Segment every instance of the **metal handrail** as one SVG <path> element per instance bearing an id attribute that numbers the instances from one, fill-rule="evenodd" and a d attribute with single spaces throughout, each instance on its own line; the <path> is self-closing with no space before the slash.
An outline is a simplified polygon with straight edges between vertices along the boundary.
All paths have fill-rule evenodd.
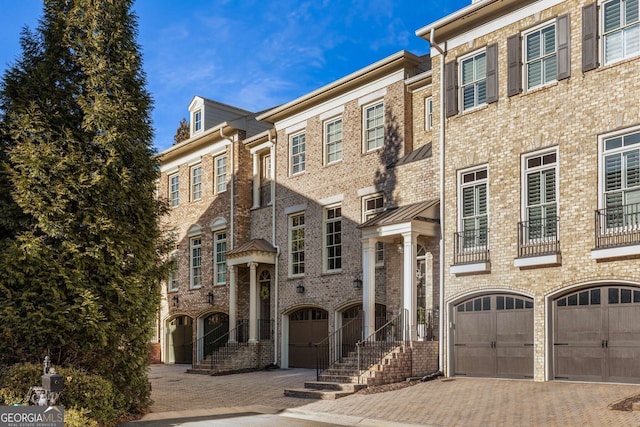
<path id="1" fill-rule="evenodd" d="M 217 349 L 218 350 L 211 354 L 211 358 L 210 363 L 211 369 L 218 364 L 234 353 L 248 342 L 248 334 L 249 324 L 247 320 L 240 320 L 237 327 L 231 330 L 216 340 L 212 345 L 219 344 Z"/>
<path id="2" fill-rule="evenodd" d="M 634 245 L 640 244 L 640 203 L 624 205 L 606 208 L 595 211 L 595 245 L 597 249 L 615 247 Z"/>
<path id="3" fill-rule="evenodd" d="M 429 341 L 438 340 L 439 324 L 439 314 L 438 310 L 419 308 L 418 311 L 418 317 L 417 321 L 418 335 L 421 339 Z"/>
<path id="4" fill-rule="evenodd" d="M 357 349 L 358 371 L 358 382 L 362 382 L 362 373 L 382 361 L 382 359 L 397 347 L 403 345 L 410 341 L 410 332 L 408 324 L 408 310 L 402 309 L 397 316 L 377 330 L 368 337 L 356 344 Z"/>
<path id="5" fill-rule="evenodd" d="M 522 221 L 518 223 L 518 257 L 525 257 L 547 255 L 559 253 L 560 245 L 558 235 L 558 231 L 559 217 L 550 217 L 548 218 L 541 218 L 536 220 Z"/>
<path id="6" fill-rule="evenodd" d="M 488 246 L 489 236 L 489 228 L 480 228 L 482 229 L 467 230 L 454 233 L 454 265 L 484 262 L 489 261 L 489 250 Z"/>
<path id="7" fill-rule="evenodd" d="M 223 331 L 220 329 L 224 327 L 228 328 L 228 325 L 224 323 L 221 323 L 215 327 L 215 328 L 196 340 L 194 340 L 194 347 L 197 351 L 197 364 L 201 363 L 206 357 L 208 355 L 212 353 L 215 349 L 214 343 L 224 334 L 219 334 Z M 207 339 L 211 339 L 208 343 Z M 215 334 L 215 336 L 211 336 Z M 193 368 L 193 362 L 192 365 Z"/>
<path id="8" fill-rule="evenodd" d="M 340 328 L 321 341 L 315 344 L 316 354 L 316 374 L 318 382 L 321 373 L 350 353 L 355 351 L 357 342 L 362 338 L 362 310 L 360 310 L 356 316 Z"/>

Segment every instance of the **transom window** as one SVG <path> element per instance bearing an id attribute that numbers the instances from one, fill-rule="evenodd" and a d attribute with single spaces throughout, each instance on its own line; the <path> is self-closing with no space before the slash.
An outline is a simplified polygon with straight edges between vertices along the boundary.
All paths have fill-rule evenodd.
<path id="1" fill-rule="evenodd" d="M 626 227 L 631 226 L 636 227 L 640 225 L 640 132 L 604 139 L 604 154 L 603 158 L 604 174 L 603 186 L 604 200 L 606 210 L 607 228 L 616 227 Z"/>
<path id="2" fill-rule="evenodd" d="M 202 181 L 202 169 L 201 165 L 191 167 L 191 201 L 199 200 L 202 195 L 201 189 Z"/>
<path id="3" fill-rule="evenodd" d="M 607 64 L 621 60 L 640 54 L 640 13 L 638 0 L 611 0 L 602 4 L 603 16 L 603 33 L 604 55 L 604 63 Z"/>
<path id="4" fill-rule="evenodd" d="M 290 265 L 290 275 L 295 276 L 305 274 L 305 250 L 304 246 L 305 238 L 305 216 L 303 212 L 289 216 L 289 231 L 290 257 L 289 261 Z"/>
<path id="5" fill-rule="evenodd" d="M 214 233 L 215 266 L 216 284 L 221 285 L 226 284 L 227 272 L 226 257 L 227 245 L 226 232 Z"/>
<path id="6" fill-rule="evenodd" d="M 526 157 L 524 161 L 525 169 L 524 189 L 525 221 L 527 221 L 528 239 L 537 239 L 557 236 L 557 153 L 555 151 L 540 154 L 536 154 Z"/>
<path id="7" fill-rule="evenodd" d="M 379 103 L 365 108 L 364 128 L 365 130 L 365 151 L 369 151 L 377 149 L 384 145 L 384 103 Z"/>
<path id="8" fill-rule="evenodd" d="M 342 138 L 342 118 L 339 118 L 325 123 L 325 146 L 326 164 L 330 164 L 342 160 L 343 149 Z"/>
<path id="9" fill-rule="evenodd" d="M 486 67 L 487 69 L 486 50 L 460 61 L 460 68 L 461 94 L 463 110 L 468 110 L 486 104 Z"/>
<path id="10" fill-rule="evenodd" d="M 304 133 L 300 133 L 291 137 L 290 141 L 291 159 L 291 174 L 294 175 L 305 171 L 306 141 L 306 137 Z"/>
<path id="11" fill-rule="evenodd" d="M 529 33 L 524 36 L 525 50 L 525 68 L 527 89 L 531 89 L 557 80 L 557 59 L 556 24 L 553 22 Z"/>
<path id="12" fill-rule="evenodd" d="M 488 213 L 487 174 L 487 169 L 483 168 L 478 170 L 466 172 L 461 174 L 460 192 L 461 201 L 460 219 L 463 235 L 463 248 L 472 248 L 482 246 L 486 246 L 487 242 Z"/>
<path id="13" fill-rule="evenodd" d="M 191 266 L 190 283 L 190 288 L 197 288 L 201 287 L 202 271 L 202 242 L 201 237 L 195 237 L 190 239 Z"/>
<path id="14" fill-rule="evenodd" d="M 338 271 L 341 269 L 342 253 L 342 235 L 341 231 L 342 227 L 341 206 L 336 206 L 325 209 L 325 259 L 325 268 L 327 272 Z"/>
<path id="15" fill-rule="evenodd" d="M 215 166 L 215 192 L 219 193 L 223 192 L 227 190 L 227 156 L 220 156 L 215 158 L 214 162 Z"/>
<path id="16" fill-rule="evenodd" d="M 175 207 L 179 205 L 179 176 L 177 173 L 169 176 L 169 199 L 172 207 Z"/>

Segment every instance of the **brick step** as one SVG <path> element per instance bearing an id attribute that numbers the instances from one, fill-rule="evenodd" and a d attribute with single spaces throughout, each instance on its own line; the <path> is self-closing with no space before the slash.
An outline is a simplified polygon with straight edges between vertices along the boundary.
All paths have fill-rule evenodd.
<path id="1" fill-rule="evenodd" d="M 321 374 L 319 377 L 320 381 L 324 382 L 345 383 L 358 383 L 358 376 L 340 375 L 329 375 Z"/>
<path id="2" fill-rule="evenodd" d="M 304 383 L 304 389 L 324 390 L 345 391 L 352 392 L 356 392 L 362 389 L 368 387 L 364 384 L 348 383 L 341 383 L 321 381 L 310 381 Z"/>

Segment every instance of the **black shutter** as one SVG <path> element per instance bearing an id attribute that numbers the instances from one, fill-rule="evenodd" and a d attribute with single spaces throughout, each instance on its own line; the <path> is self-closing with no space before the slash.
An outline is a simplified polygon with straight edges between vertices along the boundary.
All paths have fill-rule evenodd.
<path id="1" fill-rule="evenodd" d="M 458 100 L 457 91 L 458 87 L 457 82 L 458 78 L 457 73 L 457 61 L 453 61 L 445 64 L 445 101 L 446 117 L 450 117 L 456 115 L 458 112 Z"/>
<path id="2" fill-rule="evenodd" d="M 557 23 L 556 30 L 558 43 L 557 58 L 557 80 L 562 80 L 570 77 L 571 72 L 570 67 L 570 19 L 568 13 L 557 18 Z"/>
<path id="3" fill-rule="evenodd" d="M 486 99 L 486 103 L 493 103 L 498 101 L 498 43 L 487 46 L 486 53 L 487 60 L 486 69 L 486 88 L 487 92 Z"/>
<path id="4" fill-rule="evenodd" d="M 595 2 L 587 6 L 583 7 L 582 12 L 582 71 L 584 72 L 598 68 L 598 49 L 597 31 L 598 27 L 597 6 Z"/>
<path id="5" fill-rule="evenodd" d="M 508 96 L 518 95 L 522 90 L 521 54 L 520 52 L 521 48 L 521 43 L 519 34 L 507 38 L 508 77 Z"/>

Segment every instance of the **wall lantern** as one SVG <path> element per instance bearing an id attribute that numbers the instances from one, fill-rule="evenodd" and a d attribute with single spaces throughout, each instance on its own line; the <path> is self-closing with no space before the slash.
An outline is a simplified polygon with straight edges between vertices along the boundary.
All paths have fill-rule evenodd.
<path id="1" fill-rule="evenodd" d="M 179 298 L 176 294 L 175 297 L 174 295 L 172 299 L 173 301 L 173 306 L 176 307 L 179 305 Z"/>
<path id="2" fill-rule="evenodd" d="M 209 292 L 207 295 L 207 298 L 208 304 L 213 305 L 214 303 L 214 294 L 213 292 Z"/>
<path id="3" fill-rule="evenodd" d="M 356 275 L 353 281 L 353 287 L 357 290 L 361 289 L 362 287 L 363 282 L 359 275 L 360 274 Z"/>
<path id="4" fill-rule="evenodd" d="M 298 282 L 297 286 L 296 287 L 296 292 L 300 294 L 303 294 L 305 292 L 305 288 L 302 282 Z"/>

